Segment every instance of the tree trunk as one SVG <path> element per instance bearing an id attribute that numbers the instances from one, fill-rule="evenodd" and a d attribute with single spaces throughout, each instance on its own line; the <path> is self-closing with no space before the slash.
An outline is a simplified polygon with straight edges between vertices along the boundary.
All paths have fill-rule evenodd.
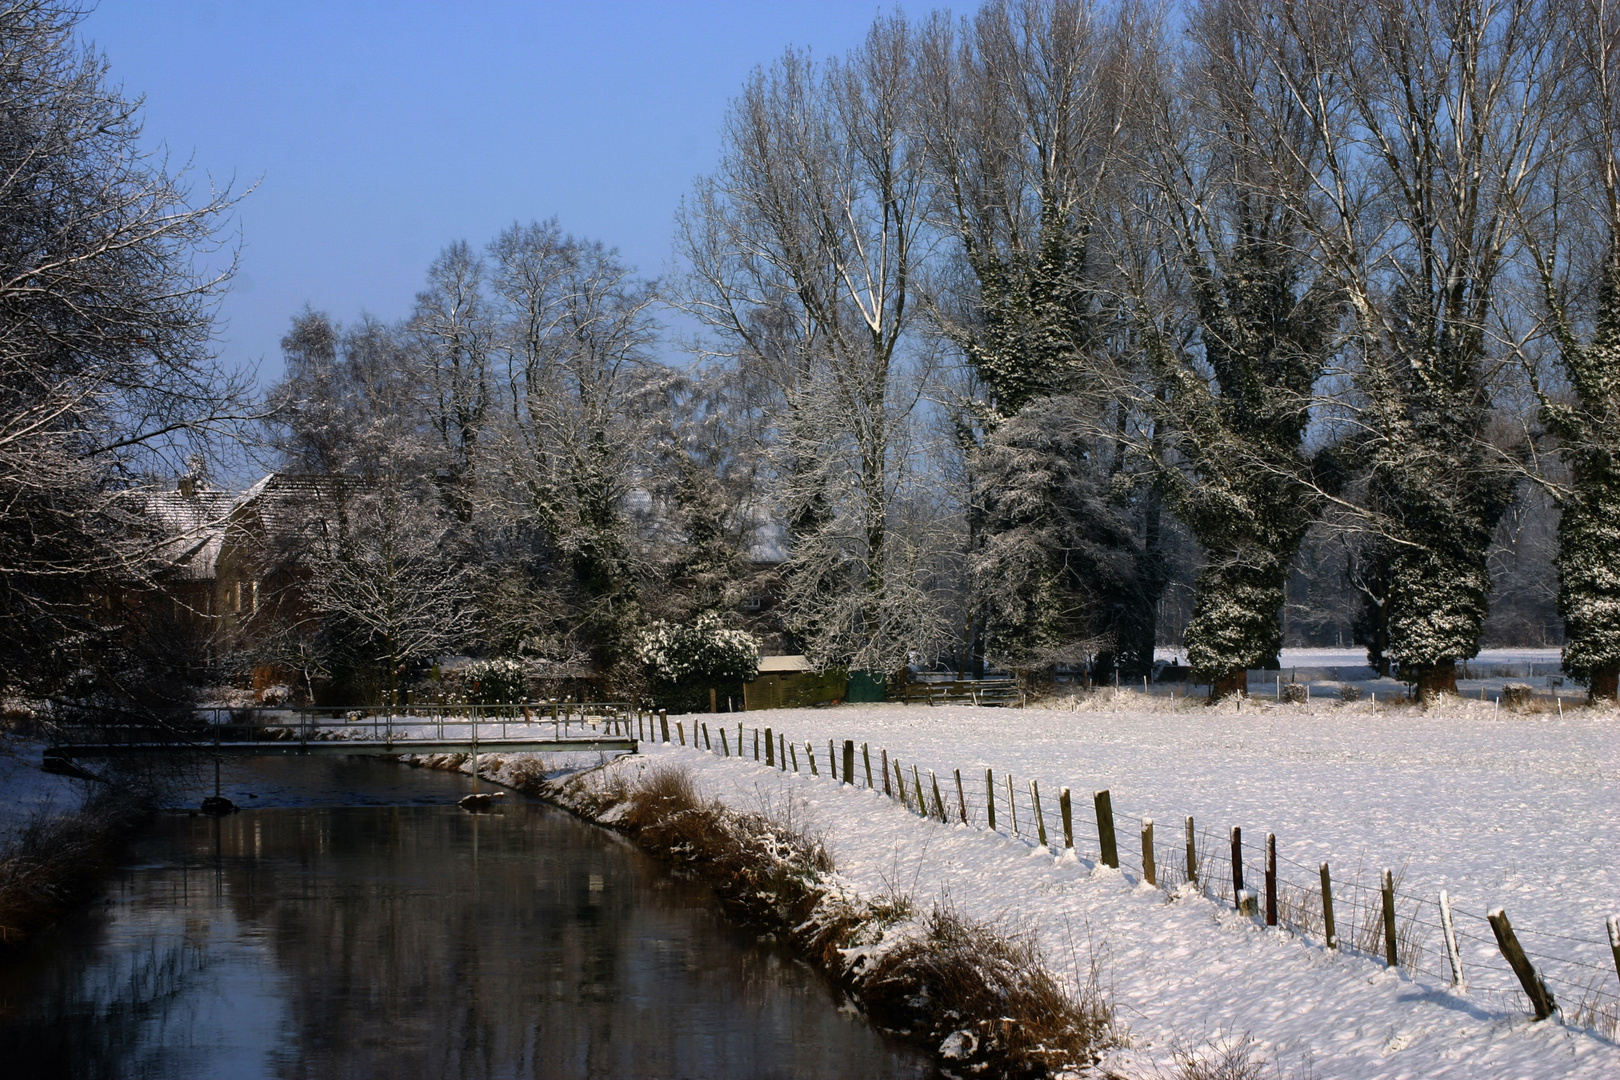
<path id="1" fill-rule="evenodd" d="M 1613 664 L 1591 670 L 1589 694 L 1593 700 L 1604 699 L 1612 701 L 1620 697 L 1620 664 Z"/>
<path id="2" fill-rule="evenodd" d="M 1209 701 L 1213 703 L 1235 694 L 1247 695 L 1247 668 L 1234 668 L 1218 675 L 1212 681 Z"/>
<path id="3" fill-rule="evenodd" d="M 1410 674 L 1419 700 L 1426 703 L 1441 694 L 1457 695 L 1457 674 L 1455 662 L 1440 662 L 1433 665 L 1416 668 L 1409 673 L 1403 664 L 1402 675 Z"/>

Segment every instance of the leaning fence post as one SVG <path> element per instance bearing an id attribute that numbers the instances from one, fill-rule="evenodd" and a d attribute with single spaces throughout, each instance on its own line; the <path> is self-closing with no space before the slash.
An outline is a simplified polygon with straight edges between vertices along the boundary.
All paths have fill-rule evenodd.
<path id="1" fill-rule="evenodd" d="M 863 764 L 866 777 L 868 790 L 874 789 L 869 750 L 869 745 L 863 741 L 862 746 L 862 752 Z"/>
<path id="2" fill-rule="evenodd" d="M 830 777 L 836 781 L 839 780 L 837 758 L 834 741 L 829 738 L 828 743 L 828 749 L 829 771 Z"/>
<path id="3" fill-rule="evenodd" d="M 683 721 L 677 720 L 676 725 L 679 744 L 684 747 L 685 745 Z"/>
<path id="4" fill-rule="evenodd" d="M 842 782 L 853 787 L 855 779 L 854 772 L 854 740 L 845 740 L 843 748 L 843 769 Z"/>
<path id="5" fill-rule="evenodd" d="M 1064 833 L 1064 845 L 1066 850 L 1074 849 L 1073 834 L 1071 796 L 1069 787 L 1061 787 L 1060 792 L 1060 812 Z"/>
<path id="6" fill-rule="evenodd" d="M 986 782 L 987 812 L 988 826 L 993 832 L 996 828 L 995 795 L 992 769 L 986 769 L 985 778 Z"/>
<path id="7" fill-rule="evenodd" d="M 1265 880 L 1266 898 L 1265 918 L 1267 926 L 1276 926 L 1278 921 L 1276 851 L 1275 835 L 1268 832 L 1266 846 Z"/>
<path id="8" fill-rule="evenodd" d="M 1154 848 L 1154 822 L 1152 818 L 1143 819 L 1141 833 L 1142 855 L 1144 880 L 1149 886 L 1157 886 L 1157 878 Z"/>
<path id="9" fill-rule="evenodd" d="M 1039 845 L 1044 848 L 1048 846 L 1048 841 L 1039 797 L 1037 780 L 1031 779 L 1030 788 L 1036 821 Z"/>
<path id="10" fill-rule="evenodd" d="M 1094 793 L 1094 806 L 1097 819 L 1102 862 L 1109 867 L 1118 868 L 1119 864 L 1114 821 L 1109 790 L 1105 789 Z"/>
<path id="11" fill-rule="evenodd" d="M 913 767 L 914 789 L 918 812 L 923 816 L 929 816 L 925 797 L 920 781 L 920 774 L 918 766 L 914 763 Z"/>
<path id="12" fill-rule="evenodd" d="M 1389 968 L 1398 966 L 1394 886 L 1391 871 L 1387 869 L 1383 872 L 1381 887 L 1382 899 L 1382 918 L 1385 942 L 1386 961 Z"/>
<path id="13" fill-rule="evenodd" d="M 955 769 L 954 773 L 959 802 L 959 806 L 960 820 L 962 824 L 966 825 L 968 821 L 965 804 L 965 796 L 960 769 Z"/>
<path id="14" fill-rule="evenodd" d="M 1443 889 L 1439 893 L 1439 905 L 1443 934 L 1449 963 L 1452 975 L 1452 982 L 1459 992 L 1466 992 L 1466 981 L 1463 971 L 1448 891 Z"/>
<path id="15" fill-rule="evenodd" d="M 1185 820 L 1186 872 L 1187 882 L 1196 884 L 1198 880 L 1198 873 L 1195 825 L 1193 816 L 1187 816 Z"/>
<path id="16" fill-rule="evenodd" d="M 666 744 L 670 742 L 669 734 L 667 710 L 660 710 L 659 716 L 660 718 L 660 725 L 662 740 Z"/>
<path id="17" fill-rule="evenodd" d="M 702 722 L 701 727 L 706 751 L 712 752 L 712 744 L 706 722 Z"/>
<path id="18" fill-rule="evenodd" d="M 1016 838 L 1020 836 L 1012 778 L 1009 772 L 1006 778 L 1006 785 L 1009 803 L 1009 814 L 1011 818 L 1011 825 L 1013 834 Z"/>
<path id="19" fill-rule="evenodd" d="M 937 776 L 931 768 L 930 774 L 936 812 L 941 823 L 946 822 L 947 818 L 937 781 Z"/>
<path id="20" fill-rule="evenodd" d="M 1531 964 L 1520 945 L 1503 909 L 1499 907 L 1488 912 L 1487 917 L 1504 957 L 1513 969 L 1533 1007 L 1537 1021 L 1547 1019 L 1557 1008 L 1553 995 L 1543 979 Z"/>
<path id="21" fill-rule="evenodd" d="M 773 728 L 767 727 L 764 732 L 765 754 L 765 762 L 767 766 L 774 767 L 775 763 L 775 742 Z"/>
<path id="22" fill-rule="evenodd" d="M 730 753 L 726 730 L 723 726 L 720 731 L 723 755 L 728 758 L 731 756 Z"/>
<path id="23" fill-rule="evenodd" d="M 1336 931 L 1329 864 L 1324 861 L 1320 868 L 1320 875 L 1322 894 L 1322 904 L 1324 920 L 1324 932 L 1326 947 L 1331 950 L 1336 950 L 1338 946 L 1338 937 Z"/>

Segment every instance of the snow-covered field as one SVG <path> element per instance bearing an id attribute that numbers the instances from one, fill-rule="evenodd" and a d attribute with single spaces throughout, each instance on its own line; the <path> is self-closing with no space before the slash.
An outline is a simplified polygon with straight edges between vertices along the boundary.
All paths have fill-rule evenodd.
<path id="1" fill-rule="evenodd" d="M 797 818 L 824 836 L 841 873 L 863 892 L 902 891 L 959 905 L 975 916 L 1029 921 L 1058 966 L 1079 965 L 1094 951 L 1137 1054 L 1163 1064 L 1171 1048 L 1246 1033 L 1288 1074 L 1340 1077 L 1620 1077 L 1620 1047 L 1575 1023 L 1579 1006 L 1614 1002 L 1617 983 L 1602 920 L 1620 908 L 1620 719 L 1613 714 L 1517 715 L 1466 701 L 1431 710 L 1350 705 L 1207 707 L 1122 695 L 1076 712 L 884 705 L 685 717 L 686 731 L 707 723 L 716 754 L 646 745 L 648 755 L 691 764 L 705 788 L 738 807 L 795 805 Z M 1276 832 L 1282 877 L 1315 904 L 1318 863 L 1333 864 L 1340 936 L 1349 940 L 1377 897 L 1350 887 L 1357 876 L 1370 886 L 1384 867 L 1403 870 L 1401 914 L 1436 923 L 1433 899 L 1446 887 L 1456 904 L 1468 993 L 1452 991 L 1437 928 L 1402 941 L 1419 959 L 1417 972 L 1394 975 L 1373 957 L 1327 953 L 1318 936 L 1266 929 L 1219 901 L 1183 888 L 1182 823 L 1188 813 L 1197 818 L 1205 873 L 1219 882 L 1229 871 L 1223 850 L 1230 825 L 1244 828 L 1248 886 L 1259 888 L 1262 837 Z M 953 769 L 962 769 L 973 827 L 931 823 L 880 794 L 835 786 L 827 776 L 827 744 L 868 743 L 875 772 L 885 751 L 902 763 L 908 784 L 917 765 L 930 805 L 934 771 L 953 823 L 958 815 Z M 1482 916 L 1497 904 L 1505 907 L 1529 954 L 1547 973 L 1570 1024 L 1532 1024 Z M 1091 794 L 1112 790 L 1123 870 L 1100 870 Z M 798 775 L 752 762 L 752 729 L 768 725 L 797 745 Z M 1142 884 L 1138 817 L 1154 817 L 1161 890 Z M 1060 857 L 1059 787 L 1073 788 L 1077 857 Z M 1029 779 L 1039 780 L 1050 849 L 1031 839 Z M 720 724 L 734 744 L 739 719 L 747 725 L 746 761 L 718 758 Z M 984 769 L 997 775 L 998 832 L 984 829 Z M 1022 838 L 1012 838 L 1005 784 L 1012 775 Z M 806 742 L 814 746 L 821 778 L 810 778 Z"/>

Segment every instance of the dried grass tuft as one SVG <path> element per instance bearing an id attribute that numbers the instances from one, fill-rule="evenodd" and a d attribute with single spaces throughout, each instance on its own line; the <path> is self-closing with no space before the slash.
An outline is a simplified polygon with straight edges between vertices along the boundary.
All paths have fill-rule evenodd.
<path id="1" fill-rule="evenodd" d="M 1051 973 L 1032 934 L 970 921 L 948 907 L 936 907 L 926 918 L 923 933 L 883 954 L 858 984 L 859 995 L 869 1010 L 888 1024 L 951 1049 L 955 1064 L 972 1073 L 1031 1078 L 1093 1065 L 1110 1041 L 1111 1013 L 1093 977 L 1072 991 Z"/>

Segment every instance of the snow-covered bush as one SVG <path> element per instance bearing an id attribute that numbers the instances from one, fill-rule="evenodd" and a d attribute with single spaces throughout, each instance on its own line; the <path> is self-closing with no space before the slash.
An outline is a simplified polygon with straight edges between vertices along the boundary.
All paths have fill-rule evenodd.
<path id="1" fill-rule="evenodd" d="M 726 628 L 716 613 L 701 614 L 690 624 L 656 622 L 645 630 L 637 646 L 637 654 L 654 682 L 672 685 L 684 683 L 729 683 L 751 680 L 757 675 L 759 644 L 756 638 L 744 631 Z"/>
<path id="2" fill-rule="evenodd" d="M 521 702 L 525 695 L 524 667 L 518 661 L 509 659 L 478 660 L 467 666 L 462 675 L 467 700 L 474 704 L 513 704 Z"/>

